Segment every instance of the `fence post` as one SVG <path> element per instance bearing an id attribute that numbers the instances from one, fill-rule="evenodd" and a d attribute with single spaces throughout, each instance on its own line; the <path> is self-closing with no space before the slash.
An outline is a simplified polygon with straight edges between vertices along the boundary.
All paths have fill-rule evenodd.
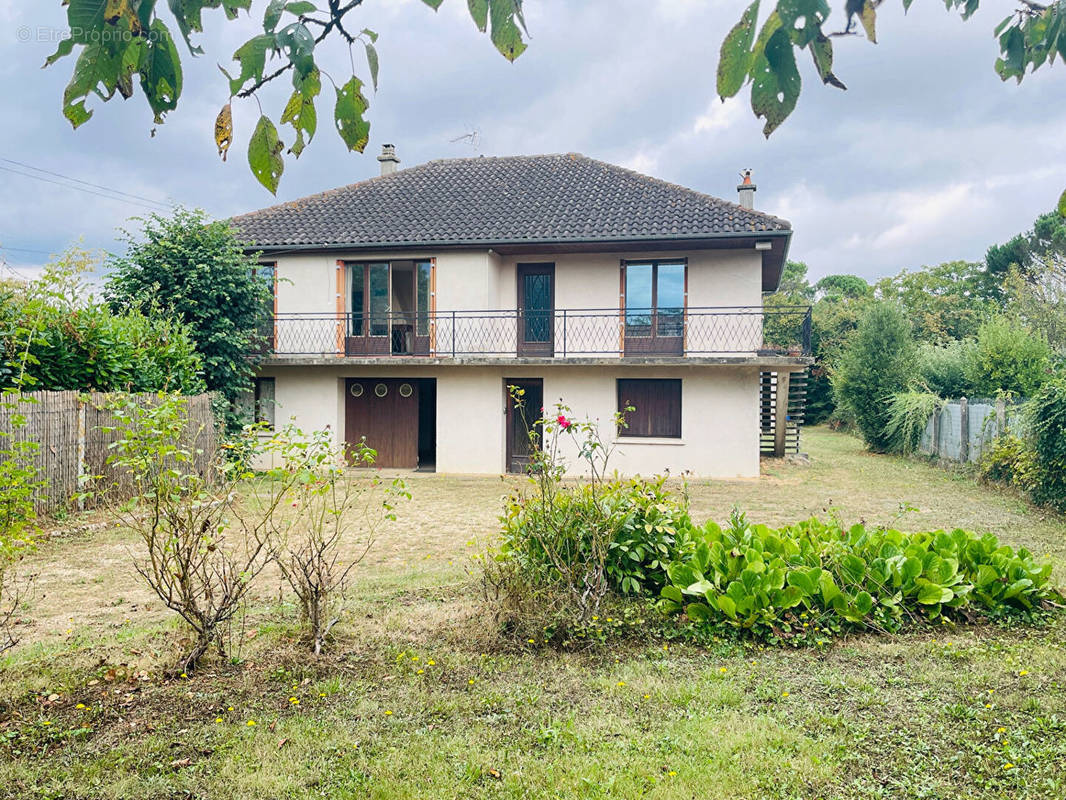
<path id="1" fill-rule="evenodd" d="M 959 459 L 960 463 L 967 463 L 969 460 L 969 415 L 968 402 L 967 398 L 963 397 L 959 400 L 960 408 L 960 455 Z"/>
<path id="2" fill-rule="evenodd" d="M 786 371 L 777 372 L 776 405 L 774 423 L 774 456 L 780 458 L 784 457 L 786 448 L 790 379 L 790 372 Z"/>
<path id="3" fill-rule="evenodd" d="M 940 451 L 940 438 L 942 409 L 934 411 L 932 419 L 933 424 L 931 450 L 931 455 L 935 456 L 939 459 Z"/>
<path id="4" fill-rule="evenodd" d="M 77 440 L 76 444 L 77 460 L 77 489 L 78 495 L 77 506 L 79 511 L 85 510 L 84 498 L 80 492 L 86 477 L 86 439 L 87 435 L 86 412 L 87 396 L 79 394 L 76 400 L 77 404 Z"/>
<path id="5" fill-rule="evenodd" d="M 997 436 L 1002 436 L 1007 433 L 1006 422 L 1006 402 L 1004 397 L 1001 396 L 996 399 L 995 410 L 997 429 Z"/>

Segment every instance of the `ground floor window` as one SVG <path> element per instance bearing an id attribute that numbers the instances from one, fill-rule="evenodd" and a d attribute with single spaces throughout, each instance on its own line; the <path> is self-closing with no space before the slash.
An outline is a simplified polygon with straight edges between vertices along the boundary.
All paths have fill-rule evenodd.
<path id="1" fill-rule="evenodd" d="M 623 414 L 627 426 L 620 427 L 619 436 L 626 437 L 681 438 L 681 379 L 617 379 L 618 412 Z"/>
<path id="2" fill-rule="evenodd" d="M 254 403 L 253 408 L 255 423 L 265 423 L 271 430 L 275 426 L 275 378 L 271 377 L 265 378 L 256 378 L 254 382 Z"/>

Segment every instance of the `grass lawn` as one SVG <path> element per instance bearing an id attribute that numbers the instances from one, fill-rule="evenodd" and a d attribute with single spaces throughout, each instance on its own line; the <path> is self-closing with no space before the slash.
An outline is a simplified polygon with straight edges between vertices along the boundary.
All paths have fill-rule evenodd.
<path id="1" fill-rule="evenodd" d="M 233 632 L 240 663 L 210 663 L 187 678 L 164 679 L 161 669 L 174 658 L 179 630 L 141 585 L 132 567 L 129 533 L 111 528 L 52 537 L 32 559 L 41 576 L 21 630 L 23 642 L 0 661 L 0 797 L 109 798 L 630 798 L 1065 798 L 1066 788 L 1066 620 L 1042 628 L 942 627 L 898 637 L 852 636 L 822 650 L 765 649 L 729 639 L 707 648 L 664 641 L 628 641 L 585 652 L 562 652 L 501 641 L 468 573 L 472 541 L 490 538 L 509 480 L 413 475 L 413 500 L 360 568 L 352 613 L 331 650 L 317 661 L 304 654 L 295 640 L 294 611 L 272 574 L 265 574 L 244 624 Z M 694 519 L 725 518 L 735 503 L 753 520 L 779 524 L 836 508 L 843 518 L 910 529 L 960 526 L 990 532 L 1053 560 L 1060 585 L 1066 572 L 1066 521 L 1028 508 L 1023 501 L 922 463 L 867 454 L 854 438 L 818 429 L 805 433 L 811 466 L 767 462 L 761 480 L 700 482 L 691 486 Z"/>

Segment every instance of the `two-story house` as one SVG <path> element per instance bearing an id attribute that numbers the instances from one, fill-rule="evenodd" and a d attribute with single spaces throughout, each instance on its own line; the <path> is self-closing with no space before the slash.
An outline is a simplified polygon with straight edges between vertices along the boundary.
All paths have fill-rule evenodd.
<path id="1" fill-rule="evenodd" d="M 522 470 L 528 458 L 527 422 L 509 398 L 508 386 L 524 388 L 527 417 L 564 402 L 576 417 L 598 419 L 606 437 L 618 443 L 612 465 L 624 474 L 688 471 L 700 476 L 757 476 L 761 441 L 768 434 L 783 453 L 786 429 L 766 431 L 775 401 L 765 388 L 775 386 L 787 403 L 788 376 L 809 364 L 809 308 L 763 308 L 762 295 L 777 288 L 792 234 L 789 222 L 753 209 L 754 187 L 746 177 L 736 204 L 576 154 L 442 160 L 400 170 L 393 146 L 384 146 L 382 176 L 238 217 L 232 223 L 275 280 L 275 310 L 268 354 L 255 389 L 262 413 L 309 429 L 330 427 L 340 443 L 365 441 L 378 452 L 378 466 L 485 474 Z M 629 407 L 626 427 L 614 429 L 613 414 Z"/>

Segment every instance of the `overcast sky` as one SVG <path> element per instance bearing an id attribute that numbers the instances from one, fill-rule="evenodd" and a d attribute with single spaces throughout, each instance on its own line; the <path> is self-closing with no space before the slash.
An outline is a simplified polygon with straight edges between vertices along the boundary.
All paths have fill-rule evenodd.
<path id="1" fill-rule="evenodd" d="M 1066 70 L 1060 63 L 1018 84 L 1003 84 L 992 70 L 998 49 L 992 31 L 1010 4 L 997 3 L 964 23 L 937 0 L 919 0 L 905 17 L 897 0 L 880 7 L 878 46 L 857 37 L 836 40 L 836 73 L 850 88 L 845 92 L 822 86 L 803 53 L 804 91 L 797 110 L 767 142 L 748 105 L 747 92 L 723 105 L 713 94 L 718 47 L 746 4 L 729 0 L 525 0 L 531 47 L 511 65 L 472 24 L 462 0 L 446 0 L 437 14 L 418 0 L 367 0 L 356 25 L 380 32 L 381 88 L 371 99 L 371 141 L 365 155 L 348 154 L 332 127 L 331 88 L 319 100 L 319 134 L 300 160 L 289 158 L 276 200 L 253 179 L 246 164 L 247 140 L 259 114 L 253 99 L 235 105 L 236 140 L 227 163 L 219 161 L 213 143 L 213 119 L 229 94 L 217 64 L 227 65 L 236 46 L 257 32 L 266 0 L 254 0 L 252 16 L 228 23 L 220 11 L 205 11 L 204 56 L 193 59 L 182 44 L 186 88 L 179 107 L 151 137 L 151 116 L 140 92 L 128 101 L 90 99 L 94 118 L 75 133 L 61 114 L 61 95 L 73 67 L 73 57 L 41 70 L 66 19 L 59 0 L 0 0 L 0 157 L 151 199 L 201 207 L 219 218 L 375 176 L 381 143 L 394 142 L 405 166 L 445 157 L 578 152 L 732 200 L 740 168 L 755 169 L 757 207 L 791 220 L 795 233 L 790 257 L 808 262 L 813 277 L 845 271 L 873 278 L 950 259 L 980 259 L 988 245 L 1027 228 L 1038 214 L 1052 208 L 1066 182 Z M 26 273 L 78 239 L 91 248 L 120 251 L 115 231 L 145 208 L 0 171 L 0 257 Z M 351 73 L 346 49 L 334 42 L 319 60 L 340 83 Z M 277 117 L 289 90 L 284 79 L 262 98 Z M 476 145 L 457 137 L 477 131 Z"/>

